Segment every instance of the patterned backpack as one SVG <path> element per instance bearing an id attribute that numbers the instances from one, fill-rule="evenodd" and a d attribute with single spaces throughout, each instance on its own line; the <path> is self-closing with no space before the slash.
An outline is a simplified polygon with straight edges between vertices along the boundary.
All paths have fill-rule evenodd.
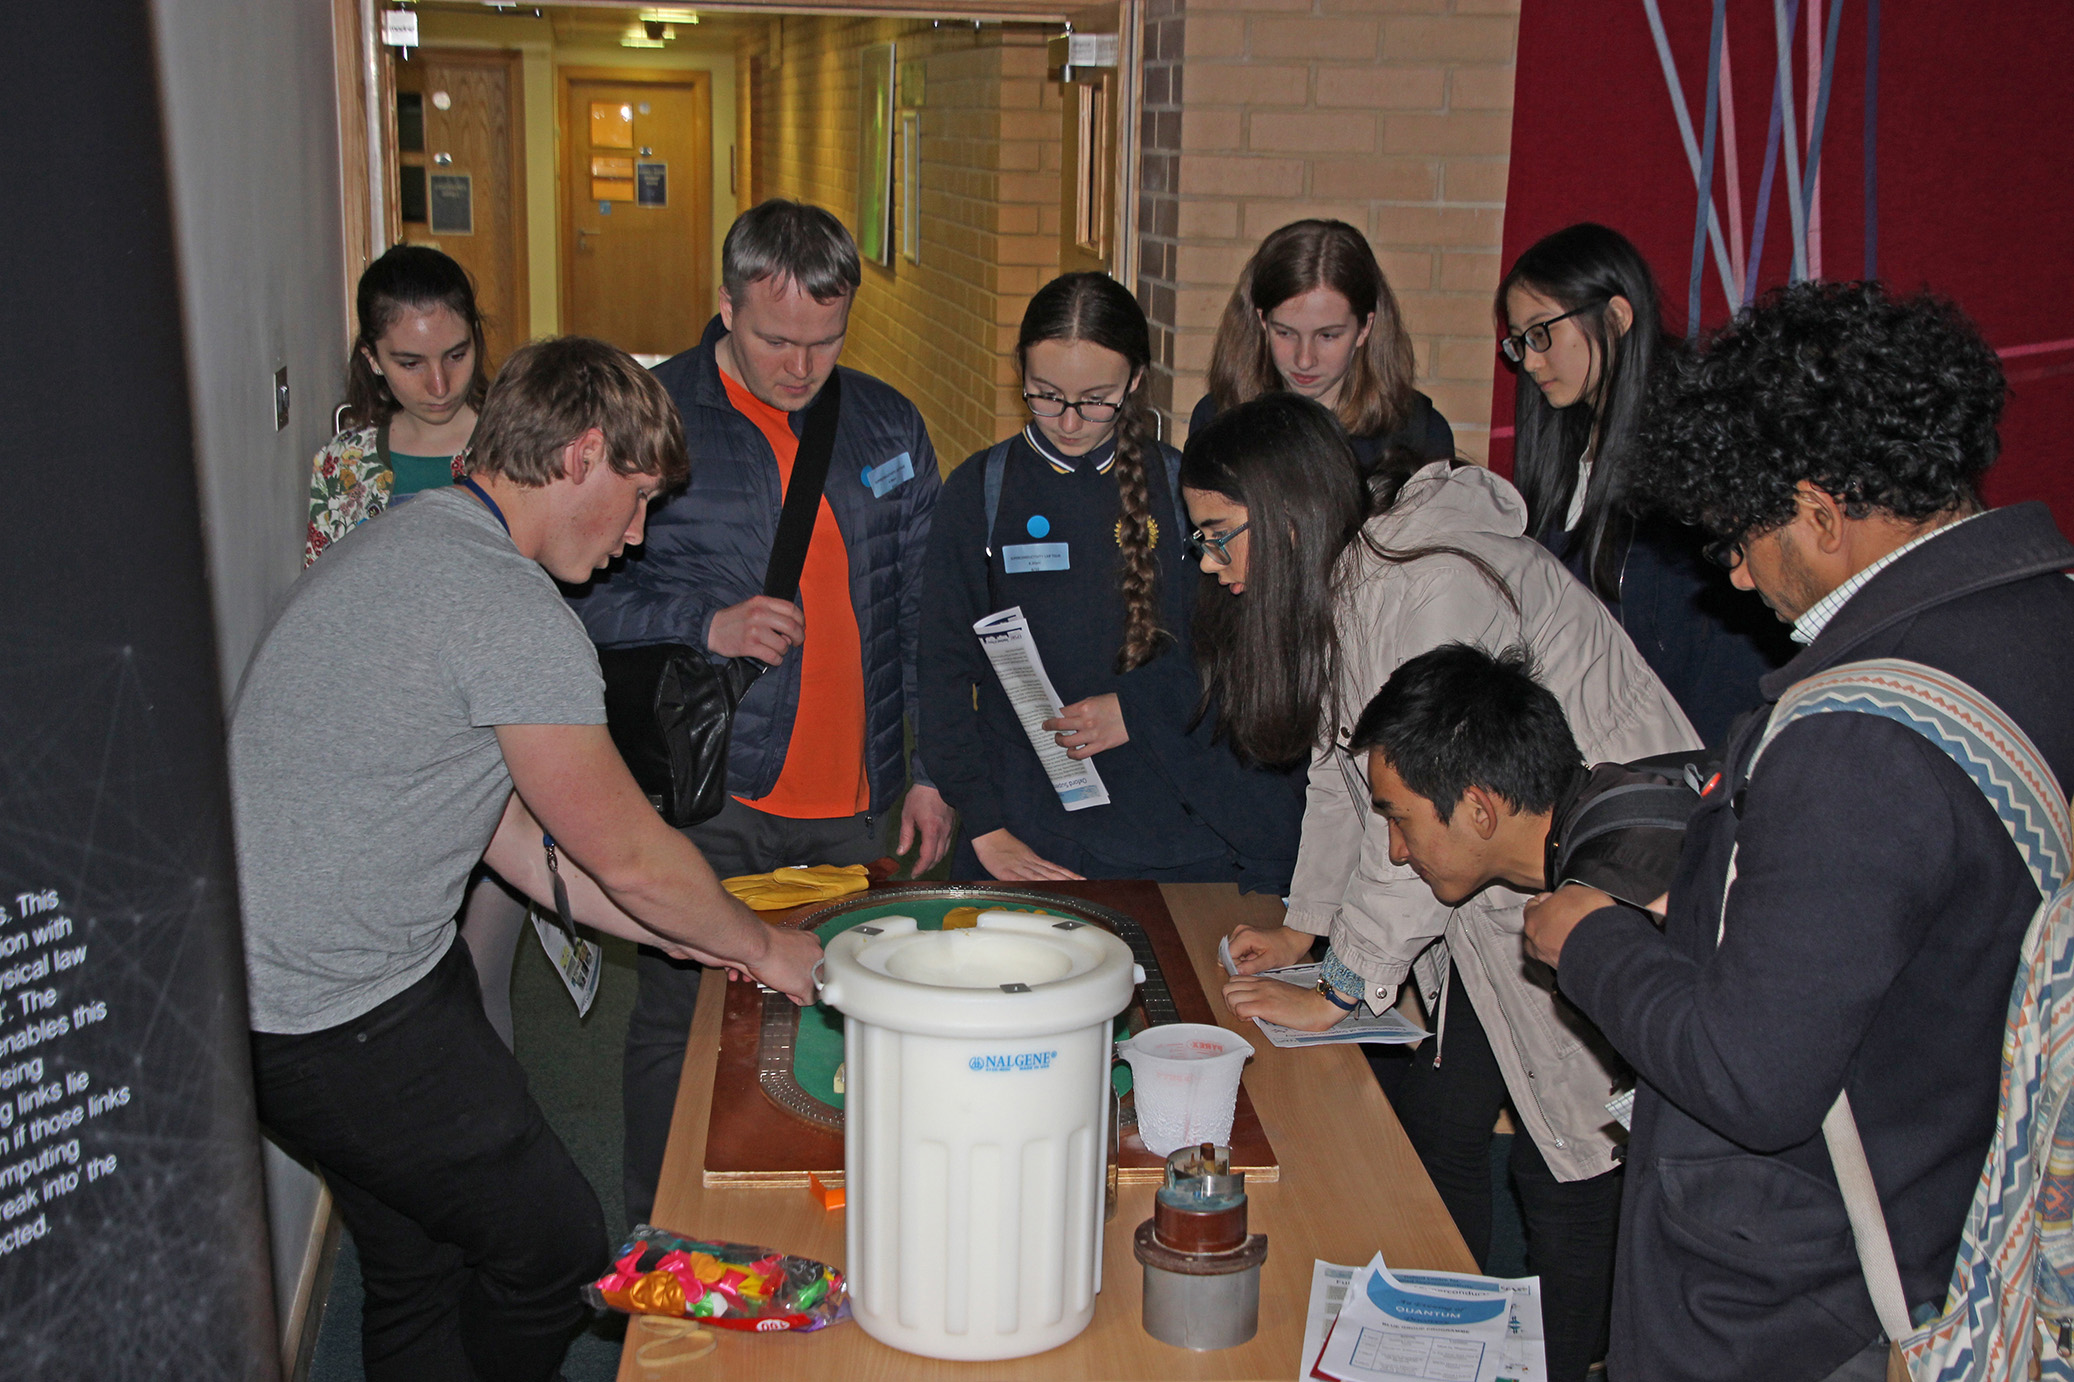
<path id="1" fill-rule="evenodd" d="M 2007 1013 L 1997 1126 L 1968 1215 L 1943 1311 L 1919 1329 L 1910 1321 L 1890 1239 L 1847 1096 L 1841 1093 L 1823 1124 L 1849 1214 L 1861 1263 L 1882 1327 L 1896 1344 L 1887 1375 L 1896 1382 L 2024 1382 L 2038 1377 L 2074 1380 L 2074 1047 L 2074 835 L 2067 796 L 2023 730 L 1963 680 L 1903 659 L 1844 664 L 1796 684 L 1777 704 L 1750 767 L 1786 726 L 1814 714 L 1844 711 L 1880 715 L 1912 728 L 1952 757 L 1987 796 L 2029 866 L 2043 899 L 2027 930 Z"/>

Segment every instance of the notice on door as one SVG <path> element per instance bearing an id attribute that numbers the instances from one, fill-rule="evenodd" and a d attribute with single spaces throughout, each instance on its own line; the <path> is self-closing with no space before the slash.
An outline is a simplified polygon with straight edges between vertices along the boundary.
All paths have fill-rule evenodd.
<path id="1" fill-rule="evenodd" d="M 668 165 L 666 161 L 654 160 L 643 160 L 636 163 L 636 205 L 644 207 L 666 207 L 668 203 Z"/>
<path id="2" fill-rule="evenodd" d="M 472 235 L 473 231 L 472 214 L 472 175 L 433 173 L 428 178 L 429 223 L 432 234 Z"/>

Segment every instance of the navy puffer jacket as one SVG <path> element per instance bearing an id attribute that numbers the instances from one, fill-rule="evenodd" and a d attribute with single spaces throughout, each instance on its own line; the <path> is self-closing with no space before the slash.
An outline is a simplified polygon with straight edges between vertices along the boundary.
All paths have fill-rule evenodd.
<path id="1" fill-rule="evenodd" d="M 724 331 L 716 316 L 698 346 L 656 366 L 655 372 L 681 410 L 691 467 L 689 484 L 650 514 L 645 542 L 571 598 L 572 605 L 600 647 L 679 642 L 703 649 L 713 614 L 760 593 L 784 498 L 775 456 L 761 431 L 728 401 L 713 351 Z M 852 602 L 860 634 L 866 702 L 866 763 L 873 813 L 883 811 L 906 784 L 904 725 L 917 703 L 916 658 L 924 559 L 941 478 L 921 414 L 902 394 L 871 376 L 843 367 L 841 409 L 825 495 L 847 549 Z M 737 710 L 728 765 L 729 792 L 754 799 L 773 789 L 784 763 L 799 699 L 800 655 L 796 650 L 752 685 Z M 865 474 L 905 453 L 912 475 L 876 497 Z M 916 783 L 928 781 L 918 758 L 911 767 Z M 792 414 L 796 432 L 805 416 Z"/>

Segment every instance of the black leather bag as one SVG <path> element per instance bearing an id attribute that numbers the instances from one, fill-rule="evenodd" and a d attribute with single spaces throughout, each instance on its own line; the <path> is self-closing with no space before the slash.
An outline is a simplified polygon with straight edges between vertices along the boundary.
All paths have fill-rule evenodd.
<path id="1" fill-rule="evenodd" d="M 696 825 L 718 814 L 727 800 L 726 771 L 733 717 L 743 695 L 767 667 L 759 660 L 743 657 L 714 662 L 703 649 L 675 643 L 600 649 L 609 732 L 637 783 L 669 824 L 679 828 Z M 840 374 L 835 371 L 807 409 L 762 592 L 779 599 L 794 600 L 824 490 L 839 412 Z"/>

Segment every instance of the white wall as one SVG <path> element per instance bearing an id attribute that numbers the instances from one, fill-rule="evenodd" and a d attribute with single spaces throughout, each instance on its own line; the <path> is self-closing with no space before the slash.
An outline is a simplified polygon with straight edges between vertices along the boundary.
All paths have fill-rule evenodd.
<path id="1" fill-rule="evenodd" d="M 228 699 L 267 622 L 300 569 L 311 456 L 330 435 L 330 414 L 342 391 L 346 327 L 340 277 L 344 258 L 331 12 L 328 0 L 155 0 L 154 12 L 166 122 L 201 493 L 224 696 Z M 266 1163 L 277 1297 L 284 1315 L 311 1236 L 319 1182 L 268 1144 Z M 285 364 L 293 397 L 289 427 L 275 431 L 272 375 Z"/>

